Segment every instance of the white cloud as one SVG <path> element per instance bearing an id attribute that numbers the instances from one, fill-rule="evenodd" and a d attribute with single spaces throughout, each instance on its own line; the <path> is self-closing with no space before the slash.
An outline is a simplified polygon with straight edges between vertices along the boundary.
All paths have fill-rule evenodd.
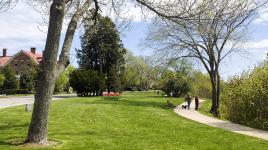
<path id="1" fill-rule="evenodd" d="M 242 44 L 240 44 L 244 47 L 242 48 L 249 49 L 268 49 L 268 39 L 264 39 L 259 41 L 254 41 L 246 42 Z"/>
<path id="2" fill-rule="evenodd" d="M 8 54 L 11 55 L 18 51 L 22 49 L 28 49 L 31 47 L 44 47 L 45 40 L 46 36 L 46 33 L 42 32 L 38 29 L 39 24 L 37 24 L 41 21 L 41 17 L 39 13 L 35 11 L 32 7 L 28 5 L 23 3 L 19 3 L 14 9 L 8 11 L 1 14 L 0 15 L 0 49 L 4 48 L 8 48 Z M 39 49 L 40 52 L 43 49 Z"/>
<path id="3" fill-rule="evenodd" d="M 33 7 L 25 3 L 20 2 L 12 9 L 0 14 L 0 57 L 1 55 L 1 48 L 8 48 L 8 54 L 11 55 L 17 52 L 22 49 L 26 50 L 32 47 L 37 47 L 40 53 L 44 49 L 46 37 L 46 33 L 45 33 L 47 26 L 40 26 L 40 22 L 42 22 L 42 17 L 40 13 L 36 11 Z M 129 4 L 124 8 L 122 16 L 125 17 L 132 18 L 132 21 L 139 22 L 144 21 L 144 17 L 145 11 L 143 14 L 140 7 L 136 7 L 131 4 Z M 66 29 L 66 24 L 64 24 L 63 33 Z M 147 17 L 152 17 L 152 14 L 148 14 Z M 42 31 L 38 28 L 41 27 Z M 113 16 L 110 13 L 109 16 Z"/>
<path id="4" fill-rule="evenodd" d="M 259 14 L 258 18 L 255 19 L 253 23 L 261 25 L 264 25 L 268 23 L 268 7 L 266 7 L 261 9 L 260 9 L 258 13 Z"/>

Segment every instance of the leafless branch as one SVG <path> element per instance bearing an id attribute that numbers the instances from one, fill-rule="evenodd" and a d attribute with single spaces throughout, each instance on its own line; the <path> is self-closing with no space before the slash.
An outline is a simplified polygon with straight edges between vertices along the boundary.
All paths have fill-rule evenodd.
<path id="1" fill-rule="evenodd" d="M 4 12 L 11 8 L 12 8 L 17 4 L 18 0 L 0 0 L 0 13 Z"/>

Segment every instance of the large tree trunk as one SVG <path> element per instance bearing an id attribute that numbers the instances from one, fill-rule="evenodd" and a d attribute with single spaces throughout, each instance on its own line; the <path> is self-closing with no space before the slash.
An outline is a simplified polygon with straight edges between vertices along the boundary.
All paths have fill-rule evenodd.
<path id="1" fill-rule="evenodd" d="M 218 103 L 219 98 L 218 97 L 219 93 L 217 83 L 218 83 L 217 79 L 217 75 L 216 71 L 211 71 L 210 74 L 211 83 L 212 87 L 212 104 L 210 112 L 211 113 L 215 116 L 218 116 L 219 115 L 218 108 L 219 104 Z"/>
<path id="2" fill-rule="evenodd" d="M 219 109 L 220 103 L 220 89 L 221 91 L 220 84 L 221 84 L 220 80 L 220 76 L 218 70 L 217 73 L 217 109 Z"/>
<path id="3" fill-rule="evenodd" d="M 140 90 L 141 92 L 143 87 L 142 82 L 142 72 L 140 72 L 139 81 L 140 79 Z"/>
<path id="4" fill-rule="evenodd" d="M 55 84 L 56 76 L 55 70 L 57 62 L 58 51 L 61 32 L 64 15 L 65 4 L 64 0 L 54 0 L 50 8 L 50 16 L 49 25 L 46 43 L 43 59 L 40 65 L 40 72 L 38 78 L 37 87 L 35 97 L 34 109 L 33 110 L 31 122 L 29 128 L 27 137 L 25 142 L 30 143 L 46 144 L 47 142 L 48 117 L 50 103 L 52 99 Z"/>

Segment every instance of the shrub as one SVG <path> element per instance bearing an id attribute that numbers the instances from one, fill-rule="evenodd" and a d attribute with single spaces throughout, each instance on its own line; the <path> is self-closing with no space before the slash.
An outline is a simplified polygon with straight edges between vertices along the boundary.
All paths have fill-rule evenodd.
<path id="1" fill-rule="evenodd" d="M 119 100 L 120 96 L 120 95 L 121 94 L 112 92 L 110 93 L 103 93 L 103 99 L 106 100 Z"/>
<path id="2" fill-rule="evenodd" d="M 97 95 L 97 96 L 101 94 L 101 91 L 103 91 L 105 85 L 105 81 L 103 76 L 99 75 L 99 73 L 95 71 L 89 70 L 75 70 L 70 76 L 70 84 L 72 88 L 76 91 L 77 91 L 78 96 L 92 96 Z"/>
<path id="3" fill-rule="evenodd" d="M 18 81 L 17 81 L 15 72 L 13 68 L 9 65 L 5 67 L 3 71 L 3 72 L 5 79 L 3 85 L 3 89 L 17 89 L 18 87 Z"/>
<path id="4" fill-rule="evenodd" d="M 70 80 L 69 77 L 72 72 L 76 70 L 75 69 L 72 65 L 69 65 L 60 75 L 57 79 L 55 83 L 54 93 L 59 93 L 64 91 L 68 93 L 71 91 L 69 80 Z"/>
<path id="5" fill-rule="evenodd" d="M 201 72 L 194 72 L 192 76 L 191 87 L 191 93 L 194 95 L 205 98 L 211 98 L 212 88 L 210 78 L 208 74 L 205 74 Z"/>
<path id="6" fill-rule="evenodd" d="M 112 93 L 104 93 L 103 96 L 120 96 L 120 94 L 119 93 L 115 93 L 111 92 Z"/>
<path id="7" fill-rule="evenodd" d="M 224 117 L 234 122 L 261 129 L 268 130 L 268 72 L 268 63 L 266 65 L 256 68 L 250 73 L 245 73 L 239 77 L 237 76 L 230 80 L 226 87 L 224 95 L 222 98 L 222 105 L 221 109 L 223 117 Z"/>
<path id="8" fill-rule="evenodd" d="M 35 89 L 36 81 L 36 72 L 33 72 L 27 71 L 23 73 L 20 77 L 20 88 L 25 89 L 27 89 L 29 91 L 33 91 Z"/>
<path id="9" fill-rule="evenodd" d="M 162 88 L 162 89 L 168 96 L 179 97 L 189 92 L 190 90 L 190 85 L 186 78 L 183 76 L 178 76 L 178 75 L 174 78 L 168 79 L 166 83 L 164 83 L 164 84 Z"/>
<path id="10" fill-rule="evenodd" d="M 0 74 L 0 89 L 3 87 L 5 78 L 4 74 Z"/>
<path id="11" fill-rule="evenodd" d="M 31 94 L 31 92 L 26 89 L 8 89 L 4 90 L 0 90 L 0 94 L 12 95 L 17 94 Z"/>
<path id="12" fill-rule="evenodd" d="M 65 71 L 61 74 L 60 75 L 57 79 L 55 83 L 54 93 L 62 92 L 67 84 L 68 84 L 69 80 L 68 75 L 66 71 Z"/>

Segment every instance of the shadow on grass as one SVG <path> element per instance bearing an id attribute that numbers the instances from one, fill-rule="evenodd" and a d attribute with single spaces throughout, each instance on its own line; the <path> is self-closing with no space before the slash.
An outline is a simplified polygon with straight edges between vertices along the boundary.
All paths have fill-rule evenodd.
<path id="1" fill-rule="evenodd" d="M 105 105 L 108 104 L 112 104 L 124 106 L 130 106 L 147 107 L 157 107 L 163 109 L 169 109 L 169 107 L 168 107 L 166 102 L 164 99 L 162 102 L 150 101 L 131 100 L 125 99 L 126 98 L 121 98 L 118 100 L 108 100 L 100 99 L 93 101 L 81 101 L 77 103 L 88 104 L 101 104 Z"/>
<path id="2" fill-rule="evenodd" d="M 84 136 L 89 136 L 97 134 L 93 131 L 83 131 L 79 132 L 75 131 L 69 132 L 71 131 L 67 131 L 65 132 L 54 132 L 49 134 L 49 136 L 60 136 L 58 135 L 65 136 L 75 136 L 79 137 Z"/>
<path id="3" fill-rule="evenodd" d="M 167 97 L 159 95 L 157 96 L 148 96 L 145 98 L 164 98 L 162 99 L 166 98 L 167 98 Z"/>
<path id="4" fill-rule="evenodd" d="M 12 144 L 12 142 L 1 141 L 0 139 L 0 145 L 10 146 L 14 146 L 14 144 Z"/>
<path id="5" fill-rule="evenodd" d="M 54 95 L 53 98 L 63 98 L 61 99 L 68 98 L 76 98 L 78 96 L 74 95 Z"/>
<path id="6" fill-rule="evenodd" d="M 1 139 L 0 140 L 0 145 L 5 146 L 17 146 L 23 144 L 24 139 L 20 137 L 21 138 L 15 137 L 9 137 L 10 140 L 4 139 L 5 140 Z M 7 124 L 2 124 L 0 127 L 0 131 L 2 132 L 6 130 L 8 131 L 10 130 L 14 130 L 14 128 L 20 128 L 27 129 L 27 128 L 29 125 L 29 123 L 14 123 L 16 124 L 12 123 L 5 123 Z M 20 131 L 19 129 L 18 132 Z"/>
<path id="7" fill-rule="evenodd" d="M 5 124 L 0 126 L 0 130 L 7 130 L 11 128 L 25 128 L 29 126 L 29 123 L 16 124 L 12 123 L 7 123 Z"/>
<path id="8" fill-rule="evenodd" d="M 1 145 L 4 146 L 17 146 L 25 144 L 24 143 L 24 139 L 20 138 L 15 138 L 17 137 L 13 138 L 7 141 L 4 141 L 0 140 L 0 147 Z"/>

